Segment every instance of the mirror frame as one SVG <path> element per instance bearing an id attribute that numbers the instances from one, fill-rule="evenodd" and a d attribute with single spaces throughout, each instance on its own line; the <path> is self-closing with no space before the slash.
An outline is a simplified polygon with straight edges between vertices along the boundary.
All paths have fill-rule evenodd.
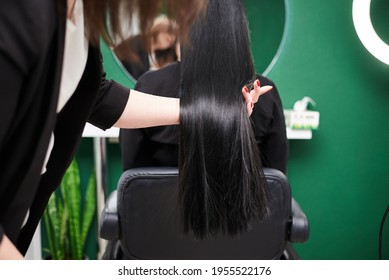
<path id="1" fill-rule="evenodd" d="M 112 79 L 122 84 L 131 88 L 134 88 L 136 81 L 131 75 L 125 68 L 121 62 L 114 53 L 114 51 L 110 48 L 103 42 L 101 42 L 101 50 L 103 55 L 104 61 L 104 68 L 107 74 L 107 78 Z M 275 54 L 268 65 L 265 69 L 262 74 L 266 76 L 271 70 L 277 62 L 278 59 L 284 47 L 287 35 L 287 31 L 289 23 L 289 5 L 287 0 L 283 0 L 285 11 L 284 23 L 283 28 L 281 39 Z"/>

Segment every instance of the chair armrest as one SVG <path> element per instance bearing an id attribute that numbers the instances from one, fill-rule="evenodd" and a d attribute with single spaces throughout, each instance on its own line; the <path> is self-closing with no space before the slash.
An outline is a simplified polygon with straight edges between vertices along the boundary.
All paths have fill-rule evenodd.
<path id="1" fill-rule="evenodd" d="M 309 236 L 309 225 L 308 220 L 305 214 L 298 203 L 292 198 L 292 224 L 291 224 L 289 240 L 291 242 L 304 242 L 308 240 Z"/>
<path id="2" fill-rule="evenodd" d="M 119 238 L 119 220 L 117 210 L 117 190 L 111 193 L 107 199 L 103 210 L 100 219 L 100 226 L 99 233 L 101 238 L 108 240 L 115 240 Z"/>

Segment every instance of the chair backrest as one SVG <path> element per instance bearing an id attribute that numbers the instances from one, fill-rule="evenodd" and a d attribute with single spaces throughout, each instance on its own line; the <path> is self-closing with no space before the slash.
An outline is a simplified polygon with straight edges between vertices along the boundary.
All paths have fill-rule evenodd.
<path id="1" fill-rule="evenodd" d="M 120 238 L 121 247 L 126 258 L 137 259 L 279 259 L 287 245 L 288 231 L 292 221 L 291 212 L 291 190 L 287 179 L 283 173 L 277 170 L 265 168 L 264 172 L 270 191 L 270 219 L 254 221 L 250 230 L 235 238 L 225 237 L 219 237 L 203 240 L 196 240 L 190 235 L 183 235 L 180 230 L 178 207 L 178 168 L 162 167 L 156 168 L 138 168 L 125 171 L 119 180 L 117 194 L 117 211 L 119 216 Z"/>

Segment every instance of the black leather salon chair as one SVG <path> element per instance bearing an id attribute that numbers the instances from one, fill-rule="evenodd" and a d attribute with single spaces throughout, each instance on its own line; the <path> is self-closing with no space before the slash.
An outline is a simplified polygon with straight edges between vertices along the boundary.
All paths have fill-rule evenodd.
<path id="1" fill-rule="evenodd" d="M 178 260 L 201 259 L 300 259 L 290 244 L 294 242 L 304 242 L 308 240 L 309 234 L 309 226 L 306 216 L 297 203 L 292 199 L 290 186 L 286 177 L 283 173 L 274 169 L 265 168 L 264 172 L 271 194 L 270 211 L 271 215 L 268 219 L 253 221 L 251 230 L 235 238 L 223 237 L 201 240 L 196 240 L 190 235 L 183 235 L 180 230 L 178 207 L 178 169 L 169 167 L 160 167 L 156 168 L 138 168 L 125 171 L 120 178 L 117 190 L 112 193 L 107 200 L 101 216 L 100 225 L 100 237 L 109 241 L 103 259 L 174 259 Z"/>

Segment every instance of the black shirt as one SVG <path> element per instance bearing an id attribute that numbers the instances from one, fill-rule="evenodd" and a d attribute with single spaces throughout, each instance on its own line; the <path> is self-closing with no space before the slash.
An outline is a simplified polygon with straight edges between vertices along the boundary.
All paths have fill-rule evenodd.
<path id="1" fill-rule="evenodd" d="M 288 144 L 282 103 L 276 87 L 271 80 L 261 75 L 256 75 L 262 86 L 267 85 L 272 85 L 274 89 L 262 96 L 256 105 L 252 115 L 255 134 L 260 150 L 263 166 L 274 168 L 286 173 L 288 157 Z M 177 125 L 175 126 L 164 126 L 140 129 L 121 129 L 119 136 L 122 155 L 123 167 L 124 170 L 137 167 L 155 166 L 178 166 L 178 137 L 179 129 Z M 168 97 L 178 97 L 179 93 L 180 79 L 180 63 L 177 62 L 155 71 L 149 71 L 139 78 L 135 86 L 136 90 L 156 95 Z"/>

